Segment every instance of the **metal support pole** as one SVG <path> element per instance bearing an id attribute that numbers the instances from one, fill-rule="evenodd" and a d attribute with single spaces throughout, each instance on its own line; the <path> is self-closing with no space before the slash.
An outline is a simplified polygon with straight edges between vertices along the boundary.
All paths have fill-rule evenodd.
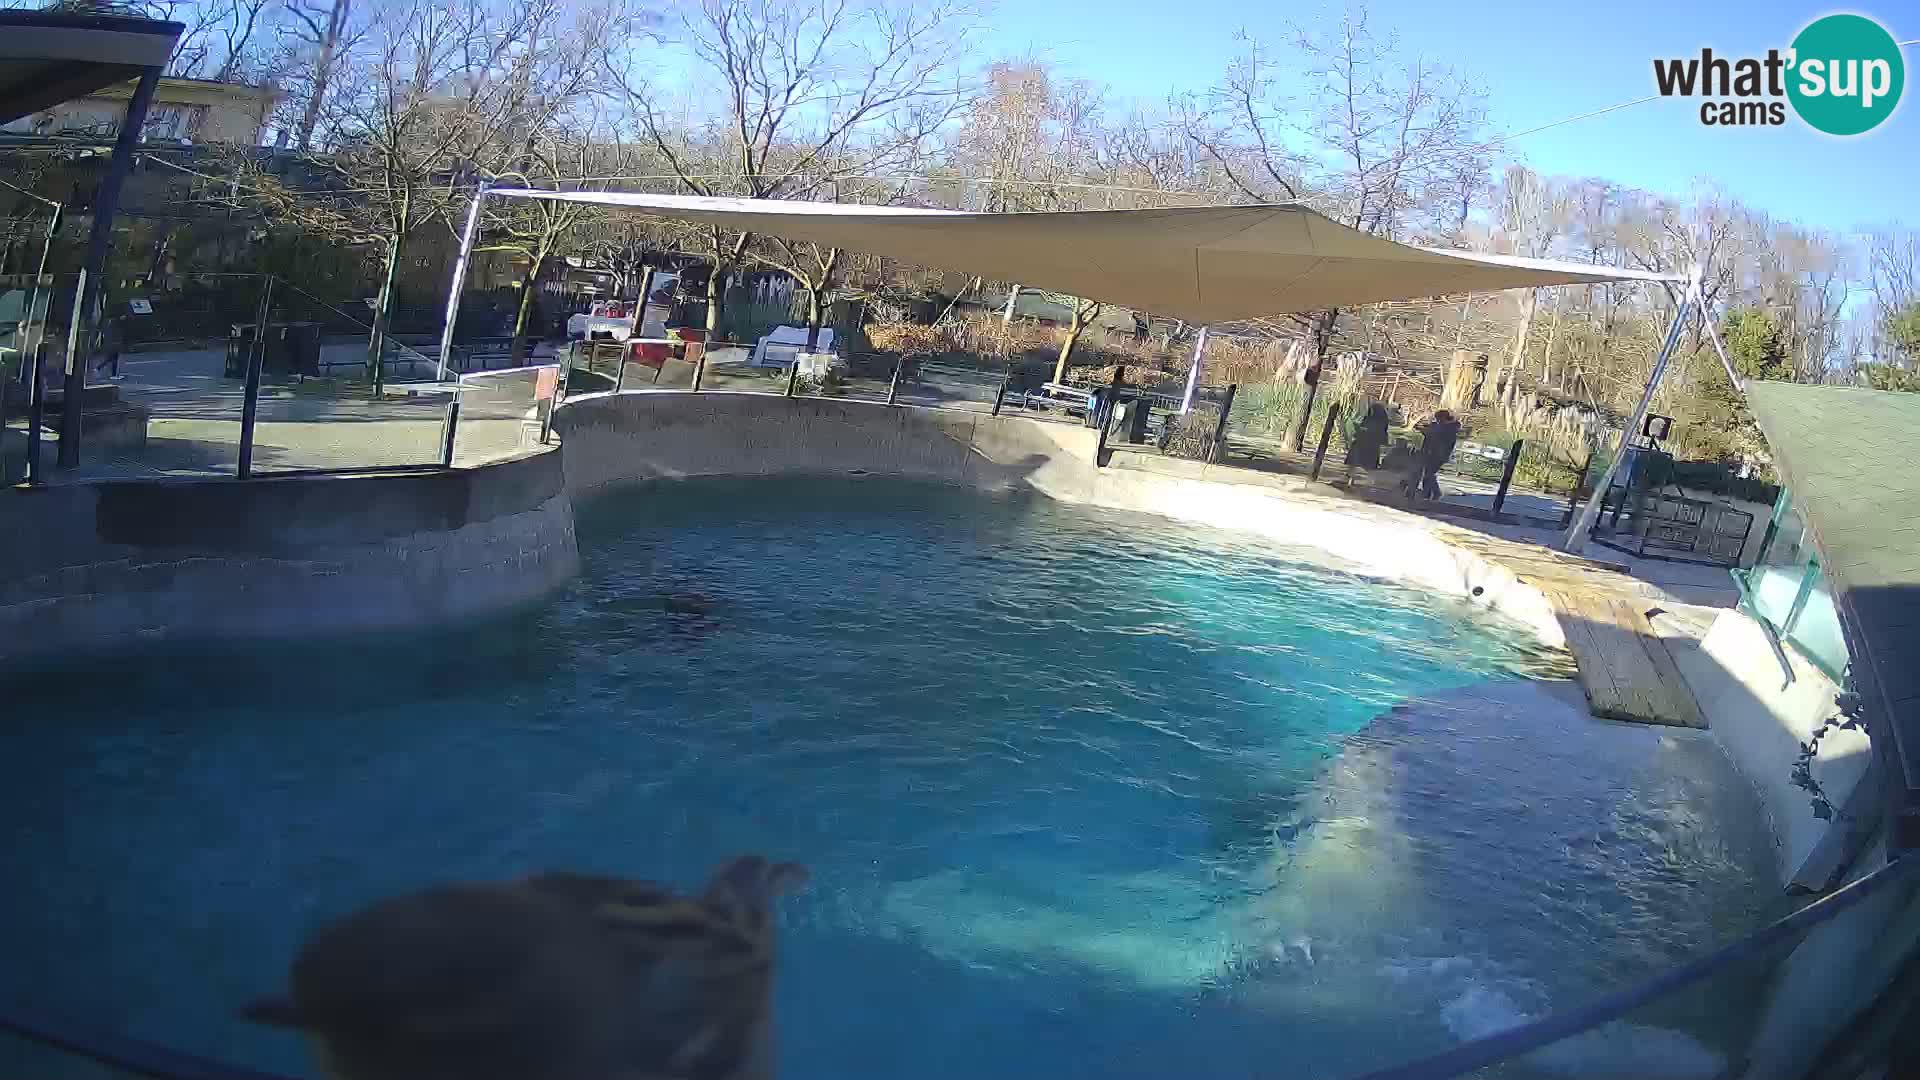
<path id="1" fill-rule="evenodd" d="M 436 381 L 445 382 L 451 354 L 456 321 L 477 229 L 477 223 L 483 201 L 488 187 L 483 183 L 477 187 L 471 200 L 453 272 L 445 313 L 445 317 L 437 370 Z"/>
<path id="2" fill-rule="evenodd" d="M 1010 380 L 1010 376 L 1002 379 L 997 390 L 992 412 L 992 416 L 999 416 L 1001 411 Z"/>
<path id="3" fill-rule="evenodd" d="M 62 426 L 58 441 L 57 464 L 68 467 L 69 447 L 74 457 L 72 464 L 78 464 L 78 434 L 81 393 L 72 389 L 75 369 L 83 370 L 84 358 L 80 357 L 84 326 L 86 321 L 83 299 L 87 292 L 89 272 L 83 267 L 78 273 L 74 289 L 66 346 L 66 355 L 63 384 Z"/>
<path id="4" fill-rule="evenodd" d="M 644 336 L 645 319 L 651 288 L 657 269 L 651 265 L 643 267 L 640 289 L 630 330 L 630 338 Z"/>
<path id="5" fill-rule="evenodd" d="M 1331 435 L 1340 414 L 1341 408 L 1339 401 L 1334 401 L 1330 406 L 1319 443 L 1316 450 L 1310 474 L 1310 481 L 1315 481 L 1319 479 Z"/>
<path id="6" fill-rule="evenodd" d="M 29 357 L 32 367 L 29 385 L 29 407 L 27 441 L 26 479 L 29 486 L 34 486 L 43 482 L 40 464 L 41 431 L 44 419 L 45 389 L 45 365 L 47 346 L 44 335 Z"/>
<path id="7" fill-rule="evenodd" d="M 1228 419 L 1237 389 L 1237 384 L 1229 384 L 1222 402 L 1220 414 L 1208 453 L 1208 463 L 1216 461 L 1223 455 Z"/>
<path id="8" fill-rule="evenodd" d="M 1184 416 L 1189 411 L 1196 392 L 1206 346 L 1210 331 L 1210 327 L 1202 326 L 1197 337 L 1179 411 Z"/>
<path id="9" fill-rule="evenodd" d="M 31 325 L 39 309 L 41 292 L 40 285 L 45 276 L 51 248 L 63 216 L 64 205 L 53 201 L 50 219 L 34 281 L 29 297 L 26 316 L 22 323 Z M 25 341 L 19 342 L 23 352 L 30 354 L 34 346 L 45 341 L 46 333 L 46 317 L 41 317 L 37 337 L 31 342 Z M 51 315 L 51 287 L 48 291 L 49 299 L 47 317 Z"/>
<path id="10" fill-rule="evenodd" d="M 95 321 L 105 278 L 106 262 L 112 239 L 112 228 L 126 174 L 130 173 L 135 147 L 139 141 L 161 70 L 155 68 L 144 69 L 124 114 L 108 166 L 95 194 L 89 242 L 83 265 L 84 276 L 76 316 L 90 330 Z M 64 468 L 78 465 L 80 453 L 80 417 L 87 372 L 86 359 L 70 350 L 65 371 L 63 415 L 57 462 Z"/>
<path id="11" fill-rule="evenodd" d="M 1510 448 L 1504 466 L 1503 473 L 1492 504 L 1492 513 L 1497 518 L 1501 511 L 1519 461 L 1524 443 L 1524 439 L 1516 439 Z"/>
<path id="12" fill-rule="evenodd" d="M 457 383 L 452 393 L 445 424 L 442 459 L 442 468 L 452 468 L 454 459 L 456 434 L 460 413 L 461 384 Z"/>
<path id="13" fill-rule="evenodd" d="M 1581 511 L 1563 539 L 1561 549 L 1576 554 L 1584 548 L 1586 537 L 1599 514 L 1601 502 L 1626 456 L 1629 440 L 1642 428 L 1653 398 L 1679 340 L 1685 322 L 1701 296 L 1700 287 L 1702 267 L 1696 265 L 1691 271 L 1687 286 L 1638 405 L 1625 424 L 1619 446 Z"/>
<path id="14" fill-rule="evenodd" d="M 266 346 L 267 330 L 270 318 L 273 277 L 269 274 L 265 280 L 257 318 L 253 346 L 249 352 L 245 375 L 237 475 L 241 479 L 248 479 L 251 475 L 258 400 Z"/>
<path id="15" fill-rule="evenodd" d="M 904 357 L 897 359 L 895 367 L 889 385 L 887 400 L 887 405 L 896 405 L 898 392 L 904 367 Z"/>
<path id="16" fill-rule="evenodd" d="M 614 384 L 614 393 L 621 393 L 624 387 L 624 376 L 629 356 L 636 343 L 631 336 L 628 341 L 620 344 L 617 354 L 617 364 Z"/>

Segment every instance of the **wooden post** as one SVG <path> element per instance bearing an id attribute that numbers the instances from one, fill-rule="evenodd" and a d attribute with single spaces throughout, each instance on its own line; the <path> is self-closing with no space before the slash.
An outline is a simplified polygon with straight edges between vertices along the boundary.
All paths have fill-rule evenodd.
<path id="1" fill-rule="evenodd" d="M 1335 401 L 1330 406 L 1313 462 L 1309 481 L 1318 481 L 1330 438 L 1341 411 L 1339 402 Z"/>
<path id="2" fill-rule="evenodd" d="M 1224 442 L 1229 415 L 1237 389 L 1237 384 L 1229 384 L 1221 404 L 1220 414 L 1209 450 L 1207 459 L 1210 464 L 1220 459 L 1224 451 Z"/>
<path id="3" fill-rule="evenodd" d="M 1000 415 L 1004 400 L 1010 380 L 1010 376 L 1003 378 L 998 388 L 992 411 L 993 416 Z"/>
<path id="4" fill-rule="evenodd" d="M 1515 472 L 1524 444 L 1524 439 L 1516 439 L 1511 446 L 1504 466 L 1503 473 L 1492 504 L 1492 513 L 1497 518 L 1501 511 Z"/>
<path id="5" fill-rule="evenodd" d="M 890 382 L 887 399 L 887 404 L 896 405 L 898 391 L 904 367 L 904 357 L 896 358 L 896 364 Z"/>

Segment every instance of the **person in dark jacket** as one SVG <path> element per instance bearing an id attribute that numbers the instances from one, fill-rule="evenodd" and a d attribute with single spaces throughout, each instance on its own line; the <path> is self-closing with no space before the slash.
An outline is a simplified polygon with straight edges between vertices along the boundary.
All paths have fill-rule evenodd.
<path id="1" fill-rule="evenodd" d="M 110 378 L 117 380 L 121 377 L 120 368 L 120 356 L 123 345 L 120 317 L 108 314 L 100 320 L 95 336 L 97 361 L 95 365 L 95 374 L 111 371 Z"/>
<path id="2" fill-rule="evenodd" d="M 1438 499 L 1441 494 L 1437 481 L 1437 473 L 1451 457 L 1461 432 L 1461 425 L 1449 410 L 1441 409 L 1418 428 L 1423 436 L 1421 452 L 1420 494 L 1429 499 Z"/>
<path id="3" fill-rule="evenodd" d="M 1389 417 L 1385 404 L 1370 401 L 1349 443 L 1345 461 L 1347 468 L 1345 482 L 1348 487 L 1352 485 L 1356 469 L 1375 470 L 1379 468 L 1381 451 L 1388 441 Z"/>

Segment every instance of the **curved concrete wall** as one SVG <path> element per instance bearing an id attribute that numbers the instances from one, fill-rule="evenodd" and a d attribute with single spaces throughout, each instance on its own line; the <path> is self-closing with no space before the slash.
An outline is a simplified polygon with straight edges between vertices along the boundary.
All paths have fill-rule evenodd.
<path id="1" fill-rule="evenodd" d="M 553 426 L 564 438 L 567 488 L 578 495 L 641 480 L 688 476 L 862 473 L 907 477 L 991 489 L 1024 485 L 1063 501 L 1144 512 L 1200 524 L 1260 534 L 1287 544 L 1321 549 L 1371 575 L 1400 580 L 1500 612 L 1551 646 L 1564 645 L 1564 635 L 1544 596 L 1495 563 L 1444 542 L 1424 519 L 1367 504 L 1312 494 L 1301 480 L 1188 462 L 1145 459 L 1130 467 L 1095 468 L 1096 432 L 1062 423 L 834 399 L 669 391 L 596 395 L 570 401 L 557 412 Z"/>
<path id="2" fill-rule="evenodd" d="M 428 625 L 497 611 L 538 598 L 577 573 L 578 557 L 559 454 L 549 452 L 479 468 L 426 473 L 86 485 L 0 493 L 0 662 L 143 639 L 283 636 Z"/>

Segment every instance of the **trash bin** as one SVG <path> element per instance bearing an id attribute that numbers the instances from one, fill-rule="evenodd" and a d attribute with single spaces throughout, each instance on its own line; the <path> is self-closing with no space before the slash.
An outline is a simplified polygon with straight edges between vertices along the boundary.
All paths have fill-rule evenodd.
<path id="1" fill-rule="evenodd" d="M 284 325 L 285 358 L 290 372 L 302 375 L 318 376 L 321 372 L 320 365 L 321 324 L 317 322 L 291 322 Z"/>
<path id="2" fill-rule="evenodd" d="M 223 373 L 226 378 L 245 378 L 256 329 L 255 324 L 231 324 Z"/>

